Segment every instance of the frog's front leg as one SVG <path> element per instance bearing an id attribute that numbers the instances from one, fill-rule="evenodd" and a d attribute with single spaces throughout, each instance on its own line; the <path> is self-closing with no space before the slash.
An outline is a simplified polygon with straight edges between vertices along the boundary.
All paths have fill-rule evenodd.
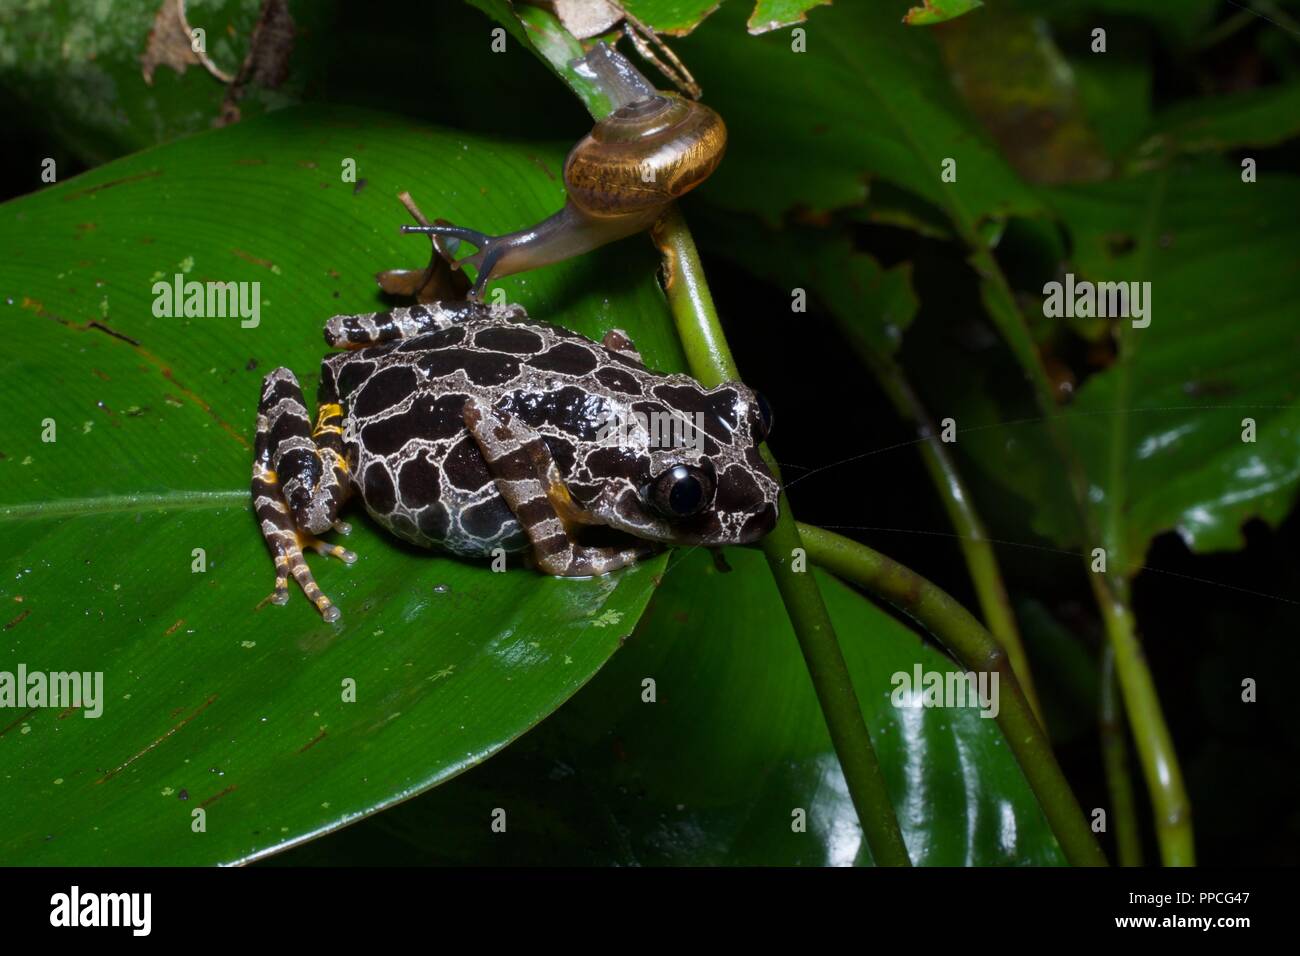
<path id="1" fill-rule="evenodd" d="M 583 516 L 571 497 L 542 437 L 526 424 L 470 397 L 464 407 L 464 421 L 485 459 L 499 491 L 528 536 L 536 565 L 546 573 L 557 576 L 580 576 L 599 575 L 618 569 L 652 553 L 654 549 L 648 545 L 625 549 L 583 546 L 573 540 L 570 529 L 583 522 Z"/>
<path id="2" fill-rule="evenodd" d="M 340 405 L 329 401 L 330 379 L 322 378 L 322 400 L 317 427 L 312 430 L 300 387 L 292 371 L 282 367 L 266 375 L 259 404 L 254 453 L 252 491 L 255 513 L 277 570 L 272 603 L 283 604 L 288 600 L 288 576 L 292 576 L 328 622 L 339 619 L 339 611 L 319 589 L 302 554 L 304 546 L 351 563 L 357 559 L 354 553 L 318 539 L 314 536 L 336 526 L 336 512 L 346 498 L 350 485 L 341 451 Z"/>
<path id="3" fill-rule="evenodd" d="M 327 320 L 324 329 L 325 340 L 333 348 L 356 349 L 442 330 L 456 325 L 488 319 L 513 321 L 527 317 L 521 306 L 487 304 L 476 301 L 455 301 L 403 307 L 384 312 L 338 315 Z"/>

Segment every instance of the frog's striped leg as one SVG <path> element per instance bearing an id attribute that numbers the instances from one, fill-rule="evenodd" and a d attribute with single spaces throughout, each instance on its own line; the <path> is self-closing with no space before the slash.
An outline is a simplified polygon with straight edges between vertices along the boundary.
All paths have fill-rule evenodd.
<path id="1" fill-rule="evenodd" d="M 343 460 L 332 447 L 318 448 L 314 442 L 300 388 L 291 371 L 280 367 L 265 377 L 258 411 L 251 489 L 256 517 L 275 564 L 276 578 L 272 602 L 280 605 L 288 601 L 288 579 L 291 575 L 327 621 L 337 620 L 340 612 L 319 589 L 303 556 L 303 547 L 352 563 L 357 558 L 352 552 L 316 539 L 315 535 L 335 525 L 335 512 L 346 496 L 347 483 L 340 481 L 340 471 L 333 459 Z M 318 429 L 331 427 L 335 405 L 323 405 Z M 346 464 L 341 474 L 346 478 Z"/>
<path id="2" fill-rule="evenodd" d="M 351 528 L 345 523 L 337 520 L 337 511 L 348 498 L 353 488 L 343 442 L 343 411 L 339 399 L 335 374 L 326 362 L 322 362 L 321 374 L 317 397 L 318 401 L 317 422 L 310 433 L 321 464 L 331 479 L 322 486 L 319 493 L 331 496 L 328 507 L 331 526 L 342 534 L 350 534 Z M 306 528 L 314 533 L 322 533 L 324 529 L 317 525 Z"/>
<path id="3" fill-rule="evenodd" d="M 586 576 L 603 574 L 627 565 L 653 552 L 651 545 L 625 549 L 583 546 L 573 540 L 570 530 L 585 518 L 573 501 L 541 435 L 520 421 L 470 397 L 464 407 L 464 421 L 485 459 L 499 491 L 528 536 L 534 561 L 541 570 L 554 576 Z"/>
<path id="4" fill-rule="evenodd" d="M 356 349 L 442 330 L 454 325 L 489 319 L 513 321 L 526 317 L 525 311 L 519 306 L 489 304 L 475 301 L 433 302 L 434 303 L 399 308 L 389 311 L 334 316 L 325 322 L 324 333 L 326 343 L 335 348 Z"/>

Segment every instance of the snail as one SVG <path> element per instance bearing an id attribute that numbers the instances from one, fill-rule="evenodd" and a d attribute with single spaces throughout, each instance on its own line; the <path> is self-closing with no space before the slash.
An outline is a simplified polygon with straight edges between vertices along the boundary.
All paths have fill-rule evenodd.
<path id="1" fill-rule="evenodd" d="M 570 150 L 562 171 L 568 197 L 562 210 L 532 226 L 494 237 L 475 230 L 455 225 L 402 226 L 405 233 L 423 233 L 465 241 L 476 247 L 476 252 L 453 262 L 453 267 L 476 266 L 478 276 L 469 295 L 478 299 L 490 278 L 497 278 L 561 261 L 650 228 L 671 202 L 700 184 L 717 168 L 726 147 L 726 128 L 720 115 L 705 105 L 670 92 L 658 91 L 633 70 L 634 77 L 617 76 L 623 102 Z M 597 47 L 596 54 L 610 58 L 609 51 Z"/>

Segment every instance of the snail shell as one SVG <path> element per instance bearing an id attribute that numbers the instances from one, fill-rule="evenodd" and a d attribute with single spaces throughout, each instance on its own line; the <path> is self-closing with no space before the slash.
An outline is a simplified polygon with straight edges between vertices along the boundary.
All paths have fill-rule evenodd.
<path id="1" fill-rule="evenodd" d="M 569 199 L 582 213 L 599 218 L 633 215 L 663 206 L 697 186 L 716 169 L 726 148 L 726 127 L 721 117 L 711 108 L 671 93 L 662 93 L 620 108 L 602 120 L 570 152 L 563 171 Z"/>

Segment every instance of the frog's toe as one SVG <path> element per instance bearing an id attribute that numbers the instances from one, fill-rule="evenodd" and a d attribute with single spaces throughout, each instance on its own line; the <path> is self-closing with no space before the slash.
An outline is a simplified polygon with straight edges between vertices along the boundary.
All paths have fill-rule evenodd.
<path id="1" fill-rule="evenodd" d="M 333 530 L 340 534 L 345 536 L 350 534 L 352 529 L 349 523 L 341 520 L 335 519 L 332 524 Z"/>
<path id="2" fill-rule="evenodd" d="M 289 597 L 286 577 L 277 576 L 274 590 L 269 600 L 271 604 L 282 605 L 287 604 Z"/>
<path id="3" fill-rule="evenodd" d="M 332 603 L 320 590 L 304 562 L 294 570 L 294 576 L 307 598 L 314 604 L 324 620 L 328 623 L 332 623 L 338 620 L 341 614 L 337 606 Z"/>
<path id="4" fill-rule="evenodd" d="M 274 591 L 270 599 L 270 604 L 285 605 L 289 598 L 289 577 L 294 580 L 306 596 L 315 606 L 325 621 L 331 623 L 339 619 L 340 611 L 320 590 L 303 556 L 303 548 L 310 548 L 322 554 L 339 557 L 349 563 L 355 560 L 355 554 L 297 531 L 287 553 L 276 558 L 277 572 Z"/>
<path id="5" fill-rule="evenodd" d="M 311 538 L 303 542 L 303 546 L 311 549 L 324 556 L 335 557 L 350 565 L 357 561 L 357 555 L 353 552 L 340 546 L 317 539 Z"/>

